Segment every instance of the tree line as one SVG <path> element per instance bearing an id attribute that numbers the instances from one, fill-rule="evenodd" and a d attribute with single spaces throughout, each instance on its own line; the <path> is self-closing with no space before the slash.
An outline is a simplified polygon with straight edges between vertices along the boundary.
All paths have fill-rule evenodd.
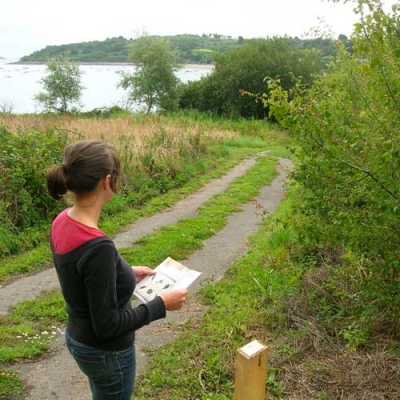
<path id="1" fill-rule="evenodd" d="M 125 63 L 129 62 L 129 49 L 137 39 L 127 39 L 120 36 L 113 38 L 108 38 L 103 41 L 94 41 L 61 45 L 57 46 L 48 46 L 31 54 L 21 58 L 20 62 L 46 62 L 50 59 L 55 59 L 65 58 L 74 62 L 98 62 Z M 171 50 L 175 55 L 177 63 L 182 64 L 197 64 L 195 63 L 208 64 L 213 63 L 215 55 L 228 53 L 231 50 L 245 43 L 247 39 L 242 37 L 234 38 L 216 34 L 204 35 L 193 35 L 185 34 L 183 35 L 165 36 L 161 37 L 169 41 L 171 46 Z M 336 51 L 335 46 L 335 40 L 328 38 L 301 39 L 297 37 L 287 39 L 289 39 L 294 47 L 299 49 L 304 48 L 315 48 L 321 51 L 322 57 L 328 59 L 334 55 Z M 352 46 L 349 40 L 345 35 L 340 35 L 339 39 L 345 42 L 348 46 Z"/>
<path id="2" fill-rule="evenodd" d="M 261 93 L 265 90 L 265 76 L 279 77 L 285 89 L 289 88 L 294 77 L 302 77 L 304 83 L 311 85 L 314 77 L 326 70 L 328 63 L 326 53 L 326 39 L 315 39 L 307 45 L 292 38 L 280 37 L 247 40 L 225 52 L 213 55 L 214 71 L 198 81 L 191 81 L 185 84 L 179 81 L 175 73 L 180 65 L 171 41 L 164 37 L 143 36 L 133 41 L 129 48 L 128 60 L 135 65 L 132 72 L 121 73 L 120 87 L 128 91 L 128 101 L 125 107 L 129 108 L 133 105 L 141 107 L 146 113 L 157 111 L 171 111 L 179 109 L 193 109 L 221 116 L 252 118 L 265 118 L 269 113 L 264 104 L 242 95 L 246 92 Z M 38 94 L 35 99 L 41 103 L 45 111 L 58 112 L 79 111 L 79 105 L 82 89 L 80 82 L 79 64 L 71 61 L 67 58 L 48 60 L 48 74 L 42 81 L 45 91 Z M 338 42 L 349 51 L 348 42 L 340 39 L 332 42 L 336 47 Z"/>

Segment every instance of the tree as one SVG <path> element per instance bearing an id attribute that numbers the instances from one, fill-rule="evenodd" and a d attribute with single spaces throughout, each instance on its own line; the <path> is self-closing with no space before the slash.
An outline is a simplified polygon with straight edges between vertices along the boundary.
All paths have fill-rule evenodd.
<path id="1" fill-rule="evenodd" d="M 130 58 L 135 64 L 136 68 L 133 73 L 128 73 L 122 72 L 122 79 L 118 85 L 124 89 L 129 91 L 129 100 L 133 103 L 138 103 L 144 106 L 146 113 L 150 113 L 153 109 L 166 110 L 171 110 L 177 107 L 178 97 L 179 80 L 175 74 L 177 67 L 174 54 L 170 49 L 170 44 L 167 40 L 157 37 L 144 36 L 135 40 L 131 47 Z"/>
<path id="2" fill-rule="evenodd" d="M 301 236 L 307 247 L 307 258 L 312 254 L 311 247 L 315 246 L 319 254 L 323 253 L 322 249 L 327 248 L 332 259 L 333 249 L 339 249 L 338 253 L 347 252 L 346 257 L 338 257 L 337 277 L 329 279 L 329 296 L 335 293 L 342 299 L 351 297 L 357 300 L 352 314 L 348 308 L 349 322 L 342 335 L 348 338 L 365 339 L 365 335 L 378 329 L 380 333 L 395 334 L 400 332 L 400 267 L 399 256 L 400 234 L 400 134 L 399 115 L 400 93 L 400 53 L 399 49 L 400 29 L 400 5 L 393 6 L 391 14 L 387 14 L 380 8 L 380 3 L 372 0 L 359 0 L 357 12 L 363 17 L 355 26 L 355 31 L 352 37 L 353 48 L 351 53 L 340 40 L 337 59 L 331 65 L 329 71 L 318 79 L 310 91 L 298 85 L 293 93 L 285 92 L 277 81 L 269 81 L 267 105 L 277 118 L 301 142 L 301 150 L 297 154 L 301 163 L 294 176 L 302 188 L 302 199 L 300 208 L 307 223 L 301 225 Z M 340 282 L 345 277 L 349 292 L 345 295 L 333 286 L 333 281 Z M 349 266 L 343 273 L 343 267 Z M 357 257 L 357 262 L 350 263 Z"/>
<path id="3" fill-rule="evenodd" d="M 227 53 L 215 56 L 215 70 L 199 83 L 190 83 L 184 86 L 180 102 L 181 108 L 196 108 L 201 111 L 212 112 L 220 115 L 231 116 L 238 116 L 246 118 L 263 118 L 268 115 L 268 111 L 261 102 L 256 102 L 248 96 L 241 96 L 242 92 L 262 93 L 265 89 L 265 77 L 270 76 L 275 77 L 279 76 L 284 87 L 288 88 L 292 83 L 292 76 L 302 76 L 304 82 L 311 84 L 313 74 L 320 72 L 322 67 L 322 60 L 319 52 L 314 49 L 296 49 L 288 38 L 273 38 L 271 39 L 255 39 L 247 40 L 241 45 L 231 50 Z"/>
<path id="4" fill-rule="evenodd" d="M 84 88 L 81 83 L 81 73 L 78 65 L 70 62 L 65 59 L 55 60 L 56 59 L 48 61 L 46 75 L 40 80 L 45 90 L 35 95 L 35 100 L 42 105 L 45 110 L 51 112 L 59 112 L 61 113 L 71 111 L 71 106 L 75 104 L 80 105 L 80 99 Z"/>

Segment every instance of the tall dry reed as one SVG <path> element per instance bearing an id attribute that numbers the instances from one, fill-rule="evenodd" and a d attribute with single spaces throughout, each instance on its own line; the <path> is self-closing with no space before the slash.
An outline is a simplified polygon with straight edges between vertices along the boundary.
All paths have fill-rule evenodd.
<path id="1" fill-rule="evenodd" d="M 36 115 L 22 116 L 16 115 L 0 114 L 0 126 L 5 125 L 10 130 L 15 132 L 20 131 L 25 132 L 37 130 L 43 131 L 57 127 L 70 133 L 71 140 L 82 139 L 101 139 L 110 142 L 118 141 L 121 136 L 128 138 L 132 138 L 136 144 L 140 143 L 151 137 L 162 129 L 168 135 L 170 135 L 180 140 L 200 133 L 206 137 L 211 137 L 215 139 L 222 138 L 232 138 L 238 134 L 234 132 L 215 129 L 204 130 L 202 126 L 201 122 L 191 121 L 183 121 L 179 123 L 175 120 L 169 120 L 168 117 L 152 116 L 128 116 L 123 118 L 111 119 L 80 118 L 73 116 L 44 116 Z"/>

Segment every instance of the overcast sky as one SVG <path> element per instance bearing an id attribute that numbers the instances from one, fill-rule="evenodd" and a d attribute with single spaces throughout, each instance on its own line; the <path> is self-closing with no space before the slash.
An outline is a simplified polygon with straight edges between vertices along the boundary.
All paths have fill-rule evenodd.
<path id="1" fill-rule="evenodd" d="M 353 24 L 359 19 L 353 12 L 354 3 L 340 4 L 322 0 L 202 0 L 198 1 L 184 0 L 69 0 L 64 2 L 53 0 L 3 0 L 0 9 L 0 57 L 17 58 L 27 55 L 48 45 L 57 45 L 97 40 L 120 36 L 127 38 L 135 38 L 146 32 L 148 35 L 205 34 L 215 33 L 235 37 L 242 36 L 246 38 L 280 36 L 286 35 L 302 37 L 318 26 L 330 29 L 336 38 L 339 34 L 351 35 Z M 382 0 L 387 4 L 392 4 L 400 0 Z"/>

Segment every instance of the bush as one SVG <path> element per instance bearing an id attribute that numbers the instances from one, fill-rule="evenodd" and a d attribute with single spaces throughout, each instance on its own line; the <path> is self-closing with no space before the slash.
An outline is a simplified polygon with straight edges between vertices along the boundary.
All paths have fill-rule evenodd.
<path id="1" fill-rule="evenodd" d="M 255 102 L 251 97 L 240 95 L 244 92 L 250 92 L 255 94 L 262 93 L 265 89 L 265 77 L 280 77 L 284 88 L 288 89 L 292 84 L 292 76 L 301 77 L 305 83 L 310 84 L 313 80 L 313 74 L 319 73 L 322 69 L 323 65 L 321 54 L 315 49 L 297 49 L 288 38 L 273 38 L 271 39 L 254 39 L 246 41 L 242 46 L 235 48 L 226 54 L 215 56 L 215 69 L 211 74 L 195 82 L 190 82 L 184 86 L 180 100 L 180 107 L 186 109 L 195 108 L 203 112 L 210 112 L 229 117 L 238 117 L 262 119 L 268 115 L 268 109 L 263 106 L 262 102 Z"/>
<path id="2" fill-rule="evenodd" d="M 267 98 L 278 119 L 301 141 L 302 151 L 297 153 L 302 163 L 295 173 L 295 178 L 303 188 L 301 204 L 298 209 L 304 218 L 298 226 L 303 247 L 302 252 L 319 256 L 328 248 L 345 248 L 344 254 L 357 254 L 358 262 L 352 261 L 349 268 L 340 257 L 333 261 L 324 257 L 321 266 L 331 266 L 329 280 L 321 283 L 321 288 L 326 289 L 328 284 L 331 291 L 323 290 L 314 298 L 335 308 L 338 298 L 357 298 L 356 306 L 345 317 L 348 327 L 342 329 L 342 334 L 352 347 L 362 343 L 378 325 L 385 335 L 399 337 L 400 281 L 399 247 L 400 241 L 400 152 L 398 115 L 400 99 L 400 81 L 399 76 L 400 62 L 398 42 L 400 6 L 394 6 L 392 15 L 386 15 L 378 4 L 366 0 L 359 2 L 360 13 L 364 6 L 371 10 L 357 26 L 353 38 L 353 54 L 349 53 L 342 45 L 339 49 L 338 56 L 327 74 L 323 75 L 309 91 L 298 85 L 297 95 L 293 96 L 271 81 L 269 88 L 273 95 Z"/>
<path id="3" fill-rule="evenodd" d="M 131 111 L 116 105 L 113 105 L 115 106 L 100 108 L 96 108 L 92 110 L 85 112 L 80 112 L 79 115 L 80 117 L 89 118 L 93 118 L 97 117 L 102 118 L 113 118 L 124 117 L 128 116 L 132 114 Z"/>
<path id="4" fill-rule="evenodd" d="M 46 185 L 46 174 L 48 166 L 59 162 L 67 137 L 64 133 L 54 130 L 42 132 L 27 132 L 12 133 L 3 125 L 0 129 L 0 138 L 2 145 L 2 151 L 0 155 L 0 224 L 3 228 L 1 232 L 2 246 L 0 254 L 5 254 L 14 252 L 21 238 L 17 239 L 14 235 L 18 236 L 25 230 L 29 228 L 42 227 L 54 215 L 57 208 L 55 201 L 48 195 Z"/>

